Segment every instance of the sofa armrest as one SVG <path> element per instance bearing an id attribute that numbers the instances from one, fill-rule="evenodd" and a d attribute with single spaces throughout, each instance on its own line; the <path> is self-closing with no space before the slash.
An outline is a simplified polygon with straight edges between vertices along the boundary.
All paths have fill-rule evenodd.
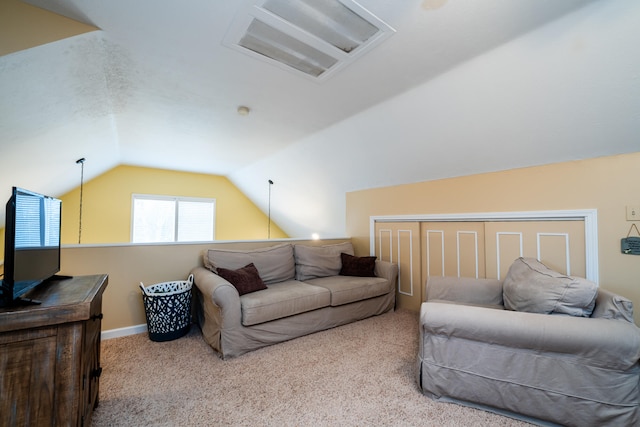
<path id="1" fill-rule="evenodd" d="M 426 301 L 435 300 L 453 301 L 454 302 L 501 307 L 503 304 L 503 297 L 502 282 L 496 279 L 474 278 L 438 276 L 431 276 L 427 278 L 426 289 Z"/>
<path id="2" fill-rule="evenodd" d="M 194 283 L 202 295 L 220 309 L 221 316 L 213 316 L 212 318 L 220 317 L 220 327 L 227 325 L 240 325 L 241 321 L 241 310 L 240 297 L 238 291 L 231 283 L 207 269 L 203 267 L 195 267 L 191 272 L 194 276 Z"/>
<path id="3" fill-rule="evenodd" d="M 591 316 L 594 318 L 600 318 L 622 320 L 633 323 L 634 322 L 633 311 L 633 304 L 631 300 L 601 288 L 599 288 L 597 294 L 595 307 Z"/>
<path id="4" fill-rule="evenodd" d="M 572 355 L 593 366 L 626 370 L 636 364 L 640 358 L 640 329 L 633 324 L 614 320 L 573 317 L 574 316 L 538 314 L 434 302 L 427 302 L 422 304 L 420 316 L 420 330 L 422 342 L 422 334 L 430 334 L 482 342 L 510 348 L 525 349 L 537 352 L 565 354 Z"/>
<path id="5" fill-rule="evenodd" d="M 377 260 L 376 259 L 374 273 L 376 277 L 385 278 L 389 282 L 390 286 L 395 287 L 396 282 L 398 273 L 398 265 L 387 261 Z"/>

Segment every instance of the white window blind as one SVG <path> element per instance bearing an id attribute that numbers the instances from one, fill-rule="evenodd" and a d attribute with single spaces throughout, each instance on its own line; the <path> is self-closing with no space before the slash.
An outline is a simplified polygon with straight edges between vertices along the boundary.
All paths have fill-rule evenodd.
<path id="1" fill-rule="evenodd" d="M 210 241 L 215 239 L 215 199 L 177 197 L 134 194 L 132 201 L 132 233 L 131 242 L 136 243 Z"/>
<path id="2" fill-rule="evenodd" d="M 52 199 L 29 196 L 30 195 L 16 194 L 16 216 L 15 220 L 16 224 L 15 247 L 19 249 L 58 246 L 60 233 L 60 201 Z"/>
<path id="3" fill-rule="evenodd" d="M 15 237 L 15 244 L 16 248 L 21 248 L 38 247 L 42 246 L 43 231 L 40 226 L 41 222 L 40 218 L 42 211 L 40 207 L 41 199 L 36 197 L 25 196 L 18 194 L 16 204 L 16 230 L 20 231 Z"/>
<path id="4" fill-rule="evenodd" d="M 44 199 L 45 209 L 44 215 L 48 218 L 45 222 L 44 239 L 44 246 L 58 246 L 60 238 L 60 202 L 61 201 L 48 198 Z"/>

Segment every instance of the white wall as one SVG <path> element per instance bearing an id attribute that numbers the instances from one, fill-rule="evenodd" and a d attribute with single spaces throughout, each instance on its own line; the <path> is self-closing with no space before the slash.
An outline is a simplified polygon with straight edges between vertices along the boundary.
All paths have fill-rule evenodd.
<path id="1" fill-rule="evenodd" d="M 323 237 L 340 236 L 345 234 L 345 193 L 349 191 L 456 176 L 638 151 L 640 124 L 640 48 L 640 3 L 635 0 L 609 0 L 593 3 L 518 39 L 465 63 L 427 83 L 337 124 L 230 176 L 231 180 L 266 212 L 268 196 L 268 179 L 272 179 L 271 214 L 275 221 L 293 237 L 307 237 L 315 231 Z M 374 150 L 377 156 L 367 156 Z"/>

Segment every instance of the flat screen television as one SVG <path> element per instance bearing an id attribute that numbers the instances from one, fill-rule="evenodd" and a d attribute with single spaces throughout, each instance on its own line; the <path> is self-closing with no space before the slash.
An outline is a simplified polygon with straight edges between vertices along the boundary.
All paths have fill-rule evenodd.
<path id="1" fill-rule="evenodd" d="M 0 297 L 0 306 L 16 305 L 25 302 L 38 303 L 20 297 L 41 283 L 54 276 L 60 269 L 61 201 L 57 199 L 13 186 L 12 194 L 6 205 L 4 268 Z"/>

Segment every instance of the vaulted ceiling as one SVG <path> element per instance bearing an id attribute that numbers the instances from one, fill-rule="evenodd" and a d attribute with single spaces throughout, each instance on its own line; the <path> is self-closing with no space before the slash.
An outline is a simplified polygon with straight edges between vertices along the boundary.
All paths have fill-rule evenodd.
<path id="1" fill-rule="evenodd" d="M 308 78 L 229 47 L 222 42 L 256 1 L 60 0 L 24 0 L 29 4 L 98 29 L 0 56 L 0 197 L 6 199 L 13 184 L 55 196 L 78 186 L 78 158 L 85 157 L 85 179 L 90 179 L 119 164 L 127 164 L 226 175 L 261 208 L 267 209 L 268 179 L 274 180 L 271 217 L 293 237 L 307 237 L 314 231 L 324 237 L 344 235 L 345 193 L 349 191 L 535 165 L 639 151 L 640 109 L 640 29 L 640 3 L 635 0 L 402 0 L 360 0 L 358 4 L 394 30 L 391 36 L 324 80 Z M 249 115 L 237 114 L 241 104 L 250 108 Z"/>

